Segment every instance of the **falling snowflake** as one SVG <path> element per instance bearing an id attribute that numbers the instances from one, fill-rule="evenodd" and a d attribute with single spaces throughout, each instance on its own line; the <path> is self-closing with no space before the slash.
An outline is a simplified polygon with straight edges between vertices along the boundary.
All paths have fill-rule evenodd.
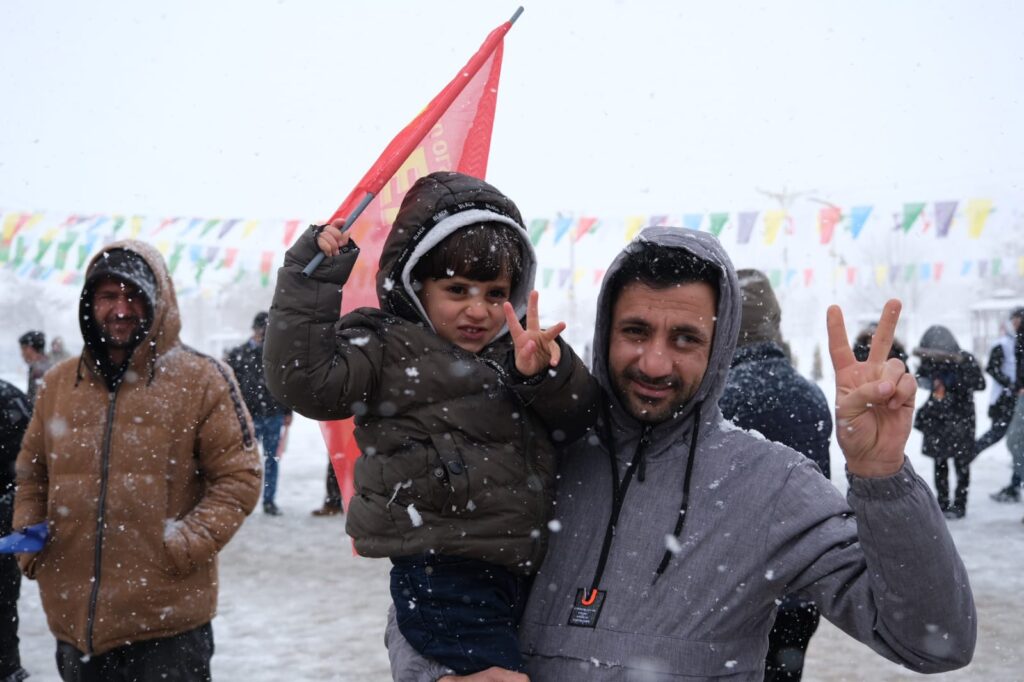
<path id="1" fill-rule="evenodd" d="M 407 508 L 407 512 L 410 518 L 413 527 L 418 527 L 422 526 L 423 522 L 422 516 L 420 514 L 413 504 L 409 504 Z"/>

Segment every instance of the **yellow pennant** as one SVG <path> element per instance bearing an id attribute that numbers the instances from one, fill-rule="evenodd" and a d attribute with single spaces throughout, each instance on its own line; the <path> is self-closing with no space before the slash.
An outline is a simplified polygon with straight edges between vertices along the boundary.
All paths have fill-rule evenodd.
<path id="1" fill-rule="evenodd" d="M 627 218 L 626 224 L 625 241 L 629 242 L 633 240 L 639 232 L 643 226 L 645 219 L 643 216 L 634 216 Z"/>
<path id="2" fill-rule="evenodd" d="M 972 199 L 968 202 L 966 210 L 969 224 L 968 229 L 969 238 L 978 239 L 983 231 L 986 222 L 992 210 L 992 201 L 989 199 Z"/>
<path id="3" fill-rule="evenodd" d="M 780 209 L 766 211 L 764 215 L 765 233 L 763 242 L 767 245 L 773 244 L 776 240 L 786 215 L 785 211 Z"/>

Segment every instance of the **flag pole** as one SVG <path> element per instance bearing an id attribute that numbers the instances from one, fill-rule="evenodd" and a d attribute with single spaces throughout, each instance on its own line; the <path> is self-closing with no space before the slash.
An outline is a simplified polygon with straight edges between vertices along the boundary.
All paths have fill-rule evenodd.
<path id="1" fill-rule="evenodd" d="M 360 202 L 346 218 L 342 230 L 345 231 L 351 227 L 359 216 L 371 202 L 375 195 L 371 192 L 367 192 Z M 325 254 L 321 251 L 312 259 L 302 271 L 302 275 L 308 279 L 325 258 Z"/>

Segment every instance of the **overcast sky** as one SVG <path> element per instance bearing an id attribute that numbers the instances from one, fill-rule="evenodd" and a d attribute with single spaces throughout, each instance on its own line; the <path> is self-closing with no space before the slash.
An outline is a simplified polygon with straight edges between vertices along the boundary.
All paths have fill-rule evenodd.
<path id="1" fill-rule="evenodd" d="M 885 192 L 925 199 L 1020 192 L 1024 170 L 1024 40 L 1024 4 L 1013 2 L 659 2 L 547 0 L 531 3 L 508 36 L 488 178 L 515 198 L 528 216 L 562 209 L 617 214 L 759 207 L 756 188 L 808 190 L 868 202 Z M 510 16 L 518 3 L 441 0 L 422 2 L 187 1 L 167 3 L 6 0 L 0 4 L 0 209 L 264 217 L 329 215 L 393 135 L 451 78 L 492 28 Z"/>

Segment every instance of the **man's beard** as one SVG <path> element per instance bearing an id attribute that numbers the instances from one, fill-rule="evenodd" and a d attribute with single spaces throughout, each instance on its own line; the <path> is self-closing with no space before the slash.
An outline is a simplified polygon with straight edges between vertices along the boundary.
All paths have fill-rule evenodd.
<path id="1" fill-rule="evenodd" d="M 116 322 L 123 323 L 132 323 L 132 329 L 126 338 L 119 338 L 113 334 L 110 327 L 107 323 L 102 321 L 98 323 L 99 332 L 105 346 L 117 349 L 131 349 L 137 346 L 143 339 L 146 331 L 145 320 L 138 318 L 121 318 Z"/>
<path id="2" fill-rule="evenodd" d="M 641 422 L 658 424 L 665 421 L 680 412 L 695 392 L 695 388 L 688 388 L 679 375 L 670 375 L 655 379 L 630 366 L 614 377 L 613 386 L 621 404 L 631 416 Z M 663 399 L 650 400 L 630 390 L 630 383 L 635 380 L 656 388 L 670 388 L 676 390 Z"/>

